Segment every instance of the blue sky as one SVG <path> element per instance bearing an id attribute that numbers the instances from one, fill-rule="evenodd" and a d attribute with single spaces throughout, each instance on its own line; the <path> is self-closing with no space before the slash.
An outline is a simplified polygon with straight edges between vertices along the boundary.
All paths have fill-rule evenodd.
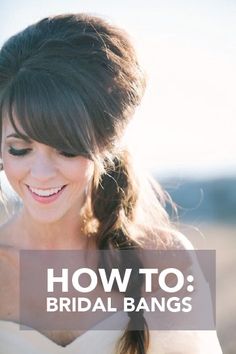
<path id="1" fill-rule="evenodd" d="M 5 0 L 0 3 L 1 21 L 0 41 L 1 43 L 11 35 L 37 20 L 49 15 L 67 12 L 88 12 L 103 16 L 126 29 L 131 35 L 141 62 L 148 76 L 148 87 L 144 98 L 125 137 L 133 149 L 135 158 L 147 168 L 159 174 L 171 174 L 199 176 L 209 176 L 236 173 L 236 102 L 235 98 L 236 86 L 236 2 L 232 0 L 190 0 L 180 1 L 172 0 L 123 1 L 79 1 L 63 0 L 19 1 Z"/>

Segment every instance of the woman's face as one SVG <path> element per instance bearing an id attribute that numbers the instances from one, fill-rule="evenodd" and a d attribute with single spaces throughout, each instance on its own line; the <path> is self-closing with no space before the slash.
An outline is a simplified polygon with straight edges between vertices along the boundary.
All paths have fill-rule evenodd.
<path id="1" fill-rule="evenodd" d="M 21 198 L 26 209 L 34 219 L 44 222 L 54 222 L 60 219 L 69 213 L 72 215 L 74 213 L 78 214 L 85 200 L 85 193 L 94 172 L 94 163 L 90 160 L 81 156 L 70 157 L 64 153 L 51 147 L 32 140 L 28 141 L 18 137 L 9 120 L 5 118 L 3 124 L 2 143 L 1 147 L 3 166 L 6 175 L 12 187 Z M 19 131 L 25 133 L 18 125 Z"/>

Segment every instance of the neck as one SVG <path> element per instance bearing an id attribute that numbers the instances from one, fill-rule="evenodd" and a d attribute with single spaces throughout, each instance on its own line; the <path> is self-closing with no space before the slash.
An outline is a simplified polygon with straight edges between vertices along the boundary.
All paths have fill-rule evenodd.
<path id="1" fill-rule="evenodd" d="M 91 246 L 92 240 L 85 235 L 81 230 L 83 223 L 82 216 L 79 214 L 65 216 L 56 222 L 46 223 L 41 222 L 32 218 L 29 212 L 23 207 L 18 216 L 16 224 L 18 232 L 21 231 L 20 248 L 23 249 L 32 249 L 53 250 L 66 249 L 70 250 L 77 249 L 86 249 Z"/>

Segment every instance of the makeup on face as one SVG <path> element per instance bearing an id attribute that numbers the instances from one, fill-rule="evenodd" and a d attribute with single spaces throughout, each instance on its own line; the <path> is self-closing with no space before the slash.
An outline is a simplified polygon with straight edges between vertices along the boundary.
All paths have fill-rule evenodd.
<path id="1" fill-rule="evenodd" d="M 46 213 L 50 209 L 51 219 L 53 214 L 55 219 L 60 216 L 66 213 L 72 208 L 80 209 L 84 198 L 85 192 L 91 180 L 94 170 L 94 162 L 83 156 L 71 154 L 63 151 L 59 151 L 52 147 L 31 139 L 24 133 L 19 135 L 14 129 L 9 121 L 4 124 L 2 141 L 2 145 L 4 169 L 8 180 L 13 188 L 20 197 L 23 203 L 35 217 L 45 218 L 45 223 L 48 216 Z"/>

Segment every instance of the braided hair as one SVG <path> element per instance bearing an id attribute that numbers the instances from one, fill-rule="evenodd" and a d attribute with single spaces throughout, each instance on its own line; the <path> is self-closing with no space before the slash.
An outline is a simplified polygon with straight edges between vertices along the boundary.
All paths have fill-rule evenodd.
<path id="1" fill-rule="evenodd" d="M 74 155 L 82 155 L 95 162 L 95 170 L 85 204 L 83 215 L 85 221 L 84 232 L 95 237 L 98 250 L 106 249 L 133 250 L 132 262 L 135 267 L 139 264 L 138 250 L 149 243 L 157 247 L 167 247 L 171 243 L 169 219 L 162 205 L 165 201 L 165 197 L 158 184 L 150 178 L 139 179 L 128 150 L 120 147 L 119 143 L 127 125 L 141 101 L 146 85 L 145 75 L 138 62 L 137 56 L 127 33 L 102 18 L 83 14 L 68 14 L 45 18 L 13 36 L 5 42 L 0 52 L 0 130 L 4 117 L 8 117 L 17 133 L 22 136 L 16 123 L 16 117 L 19 124 L 31 139 Z M 142 311 L 129 313 L 130 320 L 124 333 L 117 346 L 117 354 L 147 354 L 149 339 L 148 327 Z M 137 302 L 141 295 L 142 281 L 137 282 L 134 275 L 126 294 L 135 291 Z M 137 320 L 141 325 L 141 330 L 131 330 Z"/>

